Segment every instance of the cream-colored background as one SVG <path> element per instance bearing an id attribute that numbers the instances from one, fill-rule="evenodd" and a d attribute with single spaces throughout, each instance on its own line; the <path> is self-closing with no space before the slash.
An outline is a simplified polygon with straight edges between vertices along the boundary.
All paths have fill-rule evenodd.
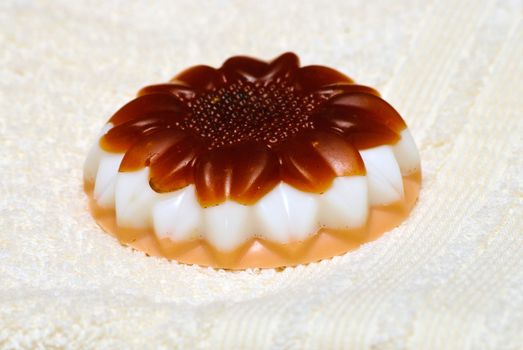
<path id="1" fill-rule="evenodd" d="M 232 1 L 3 1 L 0 11 L 0 349 L 51 347 L 82 348 L 281 349 L 523 349 L 523 1 L 498 0 L 490 1 Z M 231 54 L 247 54 L 269 59 L 288 49 L 299 53 L 304 64 L 319 63 L 339 68 L 360 82 L 377 87 L 404 116 L 420 148 L 425 179 L 419 203 L 407 222 L 381 239 L 343 257 L 277 272 L 273 270 L 227 272 L 167 262 L 124 248 L 98 228 L 87 211 L 82 186 L 82 165 L 88 149 L 105 120 L 143 85 L 165 81 L 182 68 L 199 63 L 218 65 Z"/>

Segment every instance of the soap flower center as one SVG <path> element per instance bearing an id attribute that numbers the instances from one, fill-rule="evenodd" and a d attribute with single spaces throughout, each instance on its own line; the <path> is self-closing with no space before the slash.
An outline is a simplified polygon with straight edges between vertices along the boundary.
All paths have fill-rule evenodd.
<path id="1" fill-rule="evenodd" d="M 229 145 L 250 141 L 263 142 L 269 147 L 273 147 L 304 129 L 309 129 L 313 128 L 311 117 L 312 112 L 319 106 L 322 101 L 319 97 L 305 93 L 296 88 L 289 79 L 282 77 L 272 81 L 261 81 L 249 82 L 240 80 L 202 94 L 187 104 L 191 112 L 191 117 L 183 120 L 180 124 L 181 129 L 190 130 L 207 141 L 209 149 L 213 149 Z"/>

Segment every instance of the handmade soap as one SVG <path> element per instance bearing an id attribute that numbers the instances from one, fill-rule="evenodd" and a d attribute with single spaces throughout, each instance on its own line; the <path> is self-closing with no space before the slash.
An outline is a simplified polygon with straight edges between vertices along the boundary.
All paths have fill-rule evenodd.
<path id="1" fill-rule="evenodd" d="M 269 62 L 242 56 L 229 57 L 220 68 L 198 65 L 181 72 L 168 83 L 148 86 L 140 90 L 137 97 L 118 110 L 103 128 L 85 163 L 84 182 L 93 216 L 103 229 L 117 237 L 121 242 L 151 255 L 160 256 L 186 263 L 233 269 L 252 267 L 280 267 L 312 262 L 342 254 L 380 236 L 397 225 L 407 217 L 417 198 L 421 181 L 420 159 L 413 139 L 400 115 L 372 88 L 356 84 L 347 76 L 331 68 L 315 65 L 300 67 L 298 57 L 292 53 L 286 53 Z"/>

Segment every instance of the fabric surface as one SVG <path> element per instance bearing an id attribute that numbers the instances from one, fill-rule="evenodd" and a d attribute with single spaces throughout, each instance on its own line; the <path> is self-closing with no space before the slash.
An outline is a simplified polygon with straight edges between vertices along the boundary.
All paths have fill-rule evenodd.
<path id="1" fill-rule="evenodd" d="M 3 1 L 0 9 L 0 348 L 44 348 L 316 349 L 523 349 L 523 1 L 498 0 L 428 1 L 178 1 Z M 419 202 L 406 222 L 382 238 L 344 256 L 297 268 L 233 272 L 183 265 L 147 256 L 123 247 L 98 228 L 87 210 L 87 200 L 82 190 L 82 167 L 88 150 L 102 124 L 144 85 L 165 81 L 186 66 L 202 63 L 216 66 L 231 55 L 246 54 L 268 59 L 290 50 L 299 54 L 304 64 L 318 63 L 338 68 L 361 83 L 374 86 L 402 113 L 420 148 L 424 178 Z"/>

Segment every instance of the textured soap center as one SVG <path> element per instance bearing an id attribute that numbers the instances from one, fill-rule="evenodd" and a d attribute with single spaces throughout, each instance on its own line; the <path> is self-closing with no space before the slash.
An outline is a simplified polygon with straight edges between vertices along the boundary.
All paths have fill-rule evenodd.
<path id="1" fill-rule="evenodd" d="M 208 142 L 210 149 L 250 141 L 263 142 L 270 147 L 283 141 L 295 134 L 300 130 L 312 127 L 311 112 L 320 104 L 321 99 L 310 95 L 306 95 L 297 90 L 290 82 L 282 79 L 277 79 L 268 83 L 237 81 L 231 84 L 201 95 L 189 103 L 191 117 L 186 119 L 180 124 L 180 128 L 193 131 Z"/>

